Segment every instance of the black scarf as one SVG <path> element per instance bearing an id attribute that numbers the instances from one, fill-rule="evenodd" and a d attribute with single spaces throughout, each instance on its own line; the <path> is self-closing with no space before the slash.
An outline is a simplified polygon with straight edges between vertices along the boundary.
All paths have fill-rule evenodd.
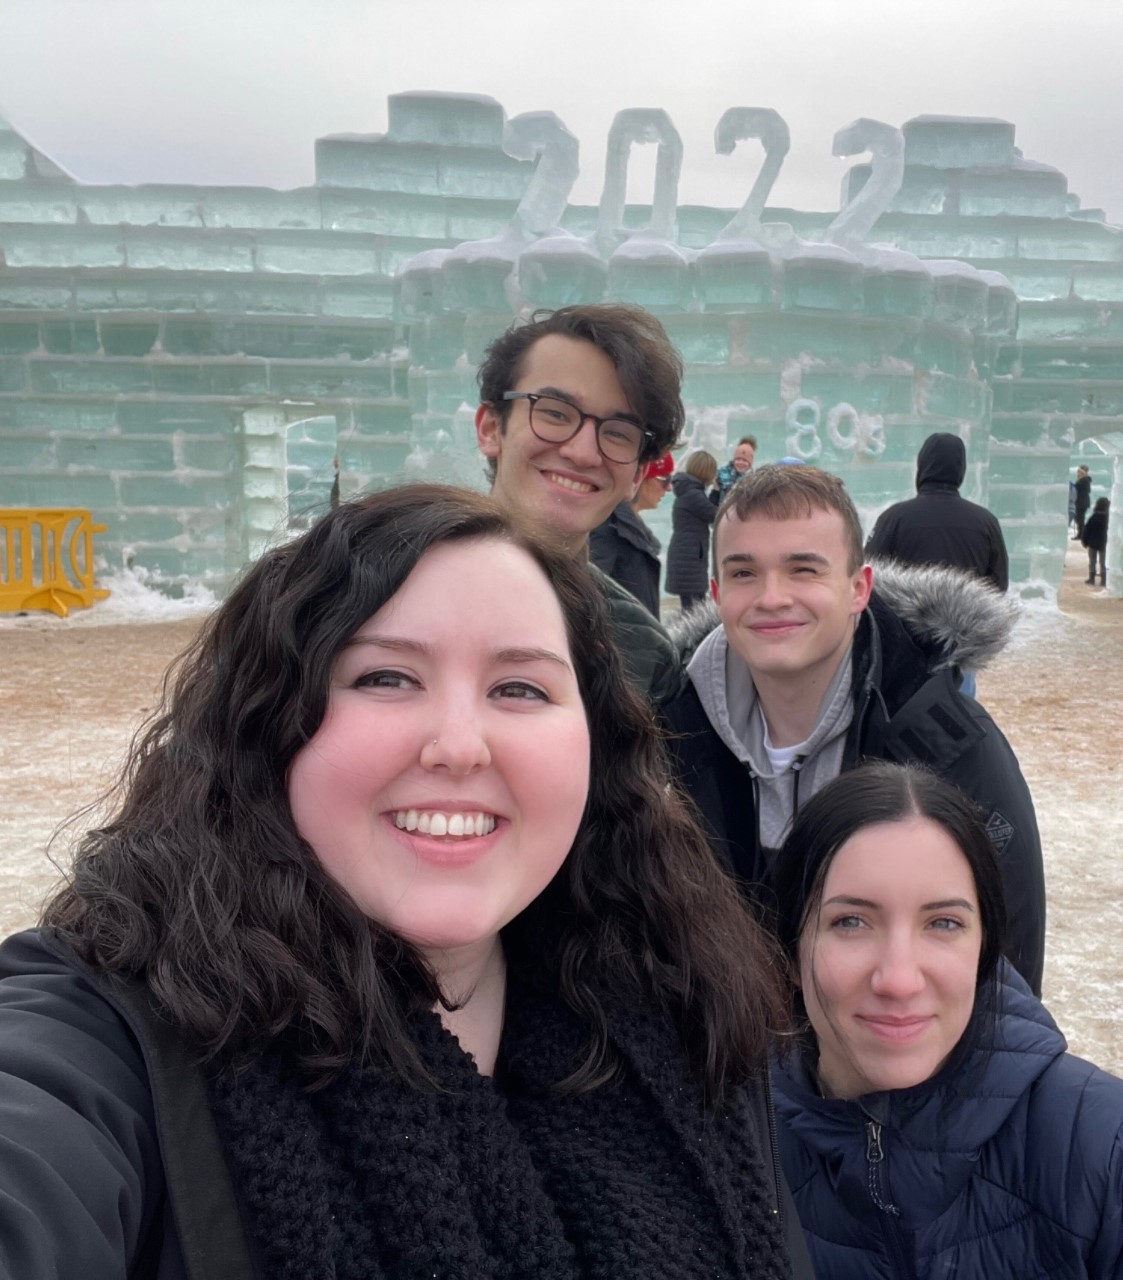
<path id="1" fill-rule="evenodd" d="M 587 1037 L 580 1022 L 555 1000 L 511 984 L 508 992 L 499 1081 L 483 1077 L 434 1013 L 413 1020 L 417 1048 L 442 1090 L 418 1092 L 382 1071 L 353 1069 L 316 1094 L 302 1090 L 281 1053 L 265 1055 L 235 1081 L 211 1081 L 212 1106 L 233 1175 L 268 1280 L 422 1280 L 642 1280 L 688 1277 L 788 1277 L 789 1263 L 751 1120 L 740 1101 L 723 1114 L 708 1113 L 672 1029 L 660 1017 L 621 1010 L 611 1027 L 623 1064 L 616 1082 L 574 1097 L 549 1096 L 544 1087 L 565 1078 L 582 1059 Z"/>

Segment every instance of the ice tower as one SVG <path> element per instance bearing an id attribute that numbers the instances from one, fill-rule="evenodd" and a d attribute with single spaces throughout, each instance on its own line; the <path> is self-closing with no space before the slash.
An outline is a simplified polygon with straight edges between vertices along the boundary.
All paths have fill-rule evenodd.
<path id="1" fill-rule="evenodd" d="M 604 190 L 597 208 L 570 205 L 579 142 L 549 110 L 509 118 L 490 97 L 414 93 L 392 96 L 385 135 L 340 135 L 316 142 L 316 185 L 301 190 L 79 185 L 5 124 L 0 138 L 0 505 L 88 506 L 110 527 L 100 546 L 111 563 L 134 562 L 171 590 L 197 579 L 219 589 L 247 559 L 325 506 L 338 458 L 342 494 L 420 473 L 482 486 L 485 475 L 474 445 L 475 366 L 490 338 L 531 308 L 607 298 L 630 299 L 658 311 L 686 359 L 690 442 L 724 457 L 732 440 L 751 430 L 764 460 L 793 452 L 842 473 L 866 517 L 911 492 L 917 447 L 932 430 L 958 431 L 968 445 L 967 496 L 989 504 L 1003 521 L 1018 589 L 1046 593 L 1060 580 L 1069 455 L 1086 440 L 1117 456 L 1123 439 L 1123 233 L 1079 205 L 1059 171 L 1023 159 L 1007 122 L 920 116 L 900 129 L 861 119 L 836 134 L 835 155 L 853 157 L 837 214 L 768 208 L 768 195 L 788 149 L 788 128 L 774 110 L 733 107 L 715 123 L 715 165 L 738 147 L 761 147 L 765 161 L 739 211 L 679 205 L 682 145 L 672 120 L 656 108 L 622 111 L 588 167 L 604 154 Z M 650 205 L 625 207 L 627 162 L 634 146 L 659 148 Z"/>

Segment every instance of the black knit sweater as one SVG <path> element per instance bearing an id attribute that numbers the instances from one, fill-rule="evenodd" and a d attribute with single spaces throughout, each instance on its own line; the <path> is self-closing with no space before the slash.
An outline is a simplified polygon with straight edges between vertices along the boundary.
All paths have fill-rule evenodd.
<path id="1" fill-rule="evenodd" d="M 441 1088 L 423 1093 L 380 1071 L 353 1069 L 323 1091 L 302 1091 L 281 1054 L 265 1056 L 235 1082 L 211 1082 L 212 1105 L 231 1169 L 266 1275 L 283 1280 L 351 1280 L 355 1277 L 439 1277 L 443 1280 L 618 1280 L 689 1277 L 787 1277 L 791 1274 L 770 1177 L 744 1094 L 718 1115 L 707 1110 L 672 1029 L 663 1017 L 620 1009 L 610 1027 L 622 1063 L 615 1082 L 583 1094 L 562 1097 L 548 1091 L 582 1060 L 587 1037 L 581 1023 L 555 999 L 511 979 L 497 1077 L 484 1078 L 433 1013 L 413 1020 L 417 1048 Z"/>

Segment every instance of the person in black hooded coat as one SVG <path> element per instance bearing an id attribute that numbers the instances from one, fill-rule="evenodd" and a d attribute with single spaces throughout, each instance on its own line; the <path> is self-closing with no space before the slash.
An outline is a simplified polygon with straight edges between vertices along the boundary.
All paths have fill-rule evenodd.
<path id="1" fill-rule="evenodd" d="M 1093 513 L 1084 526 L 1081 541 L 1088 551 L 1089 559 L 1089 574 L 1086 580 L 1086 585 L 1094 585 L 1096 577 L 1097 558 L 1101 585 L 1106 587 L 1106 563 L 1105 559 L 1110 502 L 1105 496 L 1096 500 Z"/>
<path id="2" fill-rule="evenodd" d="M 672 535 L 667 552 L 666 589 L 669 594 L 679 595 L 682 611 L 687 612 L 707 597 L 710 583 L 709 551 L 711 530 L 717 510 L 705 492 L 715 482 L 718 465 L 712 455 L 702 450 L 696 450 L 687 459 L 683 469 L 672 478 L 675 497 L 672 509 Z"/>
<path id="3" fill-rule="evenodd" d="M 950 433 L 934 433 L 926 439 L 917 456 L 916 497 L 893 505 L 881 514 L 866 545 L 866 557 L 892 558 L 908 564 L 944 566 L 966 570 L 1005 593 L 1009 583 L 1008 556 L 1000 524 L 990 511 L 961 497 L 958 492 L 966 473 L 966 450 L 962 439 Z"/>

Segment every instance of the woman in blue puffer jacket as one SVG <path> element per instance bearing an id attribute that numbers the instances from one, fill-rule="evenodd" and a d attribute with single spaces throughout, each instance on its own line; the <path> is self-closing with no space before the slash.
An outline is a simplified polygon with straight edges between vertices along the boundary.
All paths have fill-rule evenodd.
<path id="1" fill-rule="evenodd" d="M 987 831 L 969 799 L 925 769 L 880 762 L 843 774 L 802 808 L 774 871 L 781 941 L 796 972 L 807 1031 L 774 1065 L 773 1081 L 783 1163 L 818 1274 L 836 1280 L 1032 1280 L 1118 1280 L 1123 1271 L 1123 1081 L 1067 1053 L 1065 1040 L 1046 1010 L 1000 956 L 1004 919 L 1000 872 Z"/>

